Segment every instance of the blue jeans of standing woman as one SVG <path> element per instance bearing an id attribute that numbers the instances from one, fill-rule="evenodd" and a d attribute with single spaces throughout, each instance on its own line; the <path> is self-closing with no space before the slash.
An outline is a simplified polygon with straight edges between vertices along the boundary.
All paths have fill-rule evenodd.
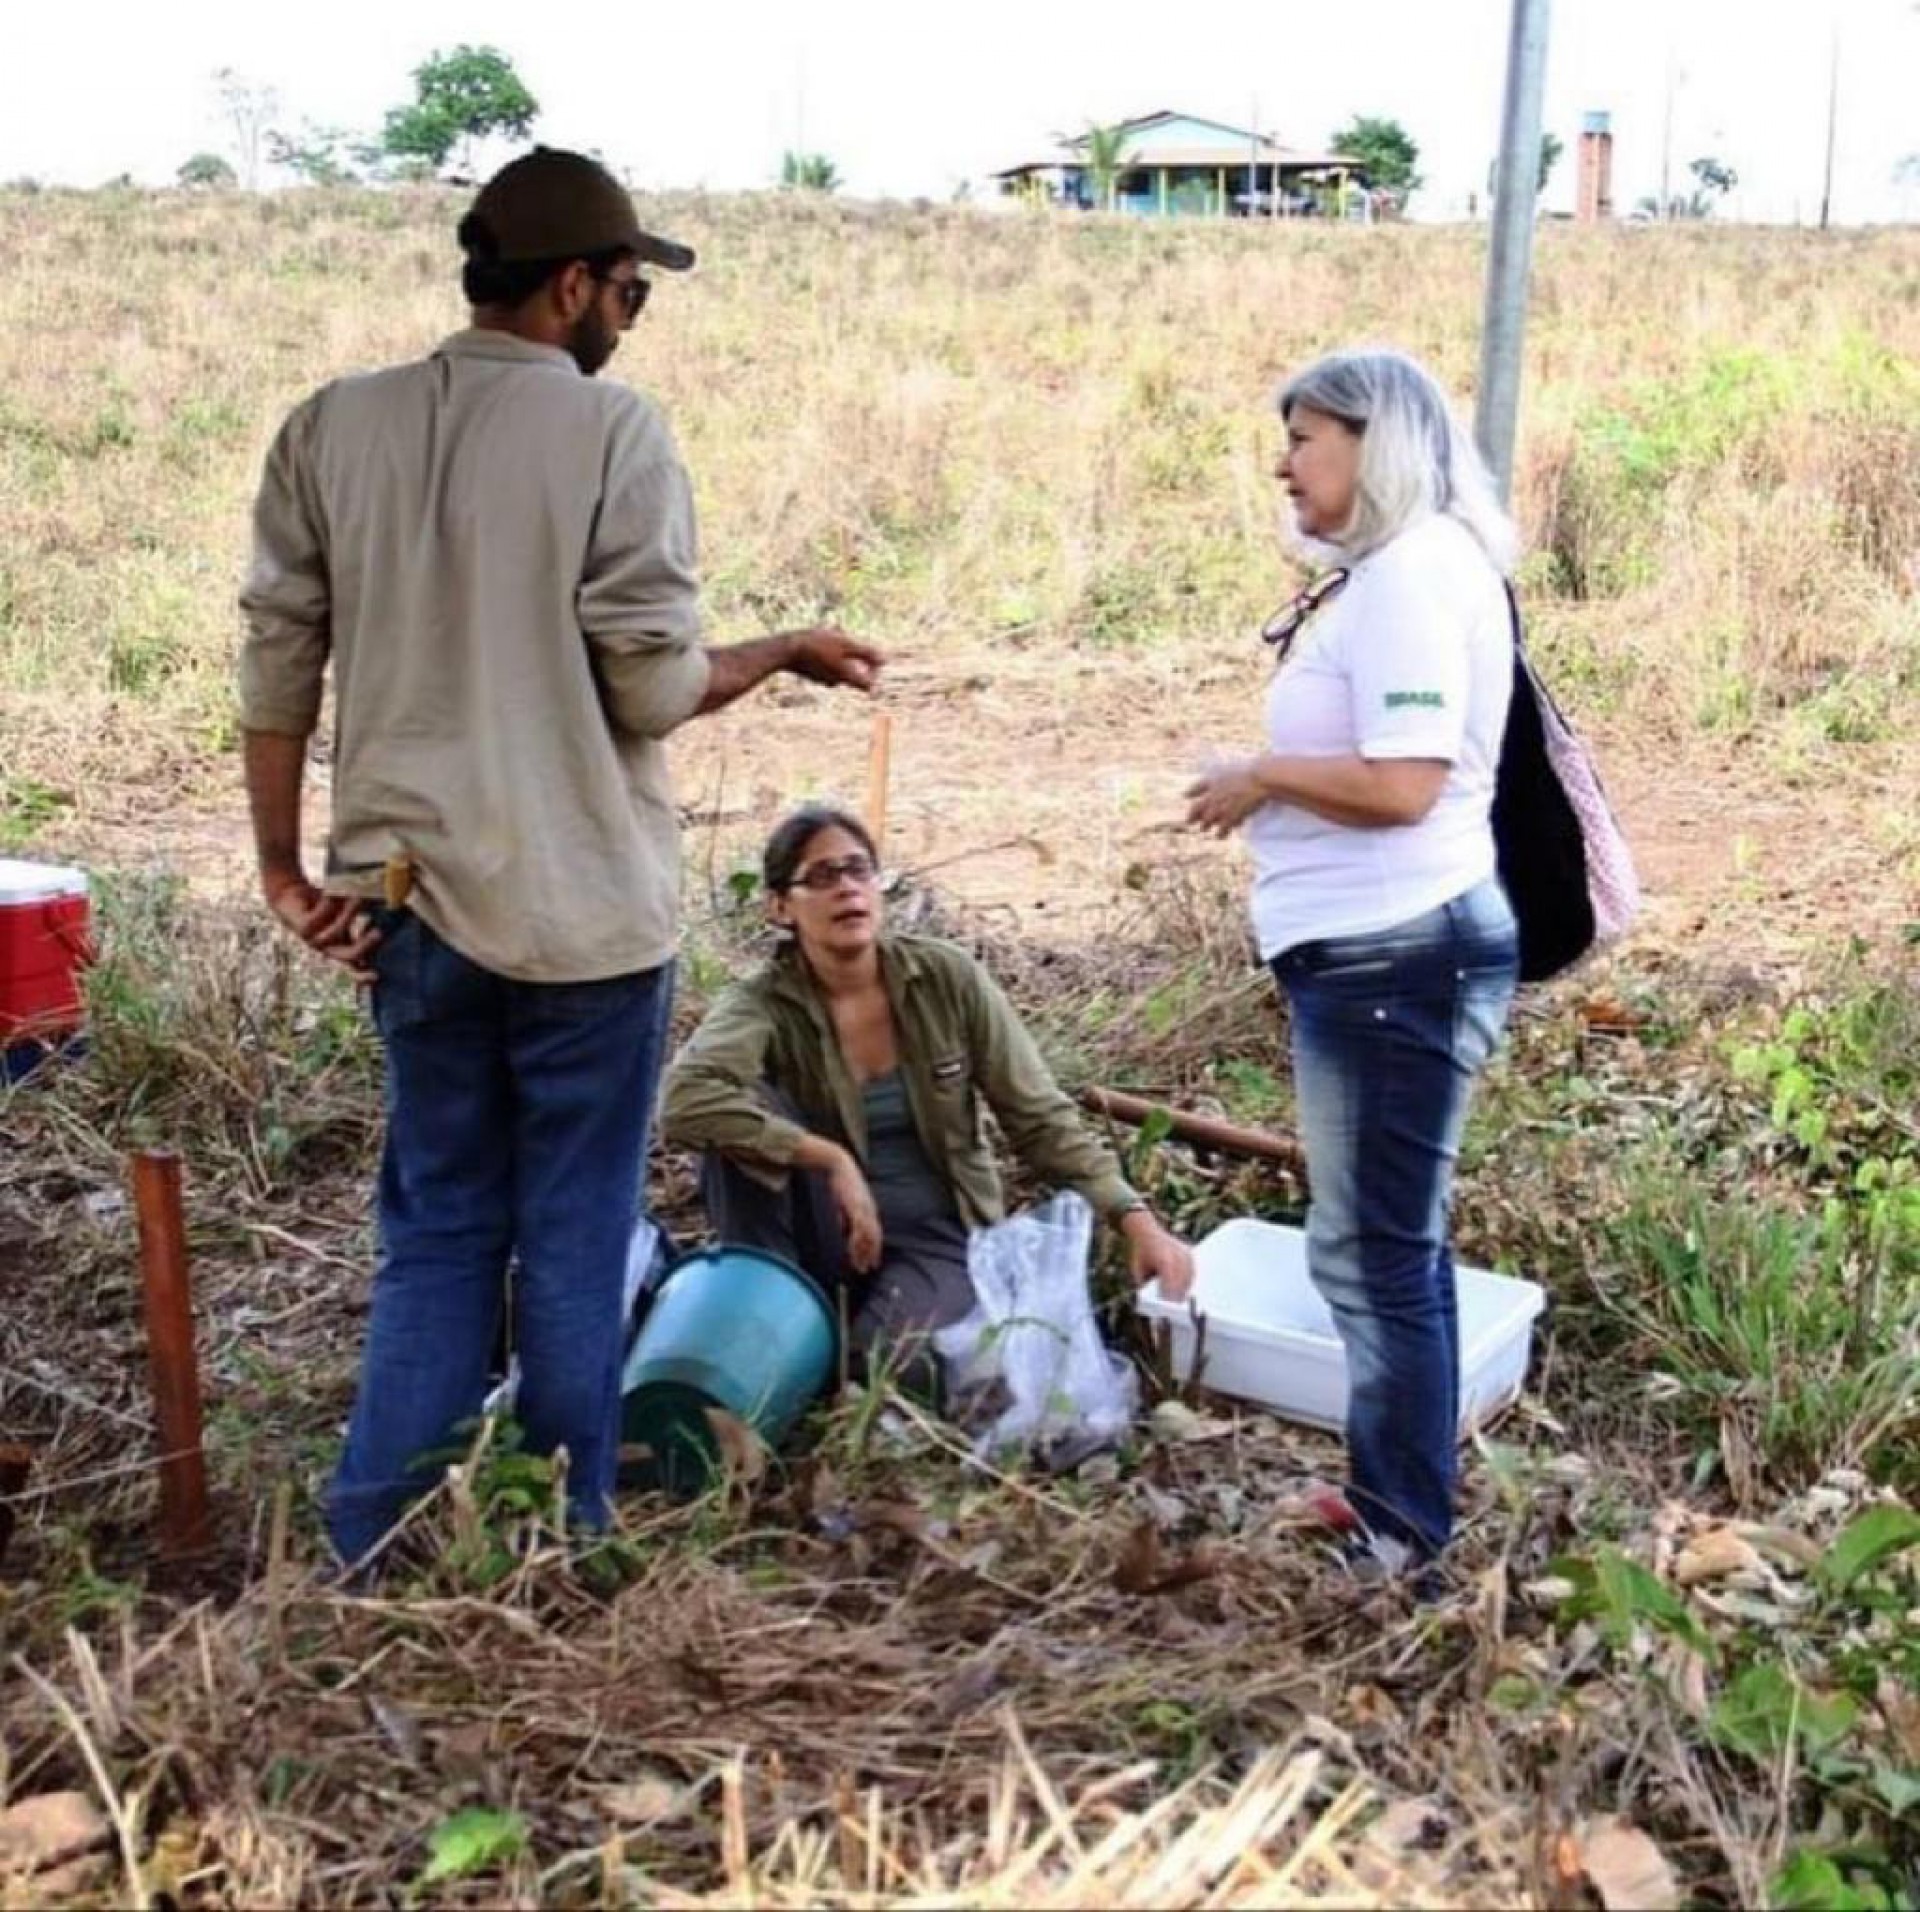
<path id="1" fill-rule="evenodd" d="M 1290 1005 L 1295 1086 L 1310 1186 L 1306 1252 L 1311 1276 L 1332 1310 L 1348 1362 L 1350 1498 L 1371 1532 L 1400 1541 L 1422 1559 L 1438 1553 L 1452 1535 L 1459 1407 L 1459 1334 L 1454 1272 L 1448 1241 L 1451 1184 L 1473 1078 L 1501 1038 L 1517 979 L 1517 936 L 1511 910 L 1497 880 L 1490 879 L 1447 903 L 1383 931 L 1299 944 L 1273 959 L 1271 968 Z"/>
<path id="2" fill-rule="evenodd" d="M 522 1369 L 517 1414 L 533 1452 L 568 1449 L 571 1512 L 584 1527 L 606 1524 L 617 1459 L 624 1263 L 640 1201 L 648 1130 L 668 1035 L 673 965 L 583 983 L 545 984 L 507 980 L 464 958 L 409 911 L 377 912 L 384 938 L 374 956 L 373 1015 L 385 1048 L 387 1129 L 378 1190 L 379 1254 L 360 1387 L 328 1506 L 330 1536 L 345 1561 L 362 1559 L 445 1462 L 459 1426 L 481 1412 L 513 1259 L 513 1334 Z"/>

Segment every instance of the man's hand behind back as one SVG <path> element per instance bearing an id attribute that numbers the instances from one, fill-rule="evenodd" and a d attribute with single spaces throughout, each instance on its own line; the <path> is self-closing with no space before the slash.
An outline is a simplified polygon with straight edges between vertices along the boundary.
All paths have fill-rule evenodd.
<path id="1" fill-rule="evenodd" d="M 833 627 L 817 627 L 793 633 L 792 673 L 815 683 L 870 691 L 885 661 L 881 650 Z"/>

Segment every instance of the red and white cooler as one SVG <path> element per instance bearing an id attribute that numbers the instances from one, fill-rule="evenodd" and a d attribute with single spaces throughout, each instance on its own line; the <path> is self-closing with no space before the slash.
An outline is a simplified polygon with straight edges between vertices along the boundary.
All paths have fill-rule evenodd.
<path id="1" fill-rule="evenodd" d="M 92 956 L 88 878 L 80 869 L 0 858 L 0 1079 L 14 1079 L 79 1035 L 85 1018 L 80 974 Z"/>

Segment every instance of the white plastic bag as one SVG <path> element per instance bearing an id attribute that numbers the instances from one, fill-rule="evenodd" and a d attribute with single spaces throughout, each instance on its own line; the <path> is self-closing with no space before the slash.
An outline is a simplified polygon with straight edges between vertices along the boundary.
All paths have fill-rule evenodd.
<path id="1" fill-rule="evenodd" d="M 979 1432 L 975 1447 L 983 1456 L 1010 1446 L 1032 1447 L 1075 1460 L 1116 1439 L 1132 1421 L 1137 1401 L 1137 1379 L 1130 1364 L 1106 1350 L 1093 1316 L 1087 1281 L 1093 1217 L 1089 1204 L 1075 1192 L 1062 1191 L 1037 1208 L 970 1233 L 969 1272 L 977 1301 L 970 1315 L 933 1337 L 946 1373 L 950 1400 L 997 1398 L 1000 1408 Z"/>

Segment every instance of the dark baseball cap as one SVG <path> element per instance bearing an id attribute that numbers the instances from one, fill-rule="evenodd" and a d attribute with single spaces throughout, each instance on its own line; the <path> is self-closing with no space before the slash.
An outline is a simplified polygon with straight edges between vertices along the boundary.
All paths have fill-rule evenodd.
<path id="1" fill-rule="evenodd" d="M 460 229 L 460 241 L 470 254 L 507 264 L 584 257 L 624 248 L 645 262 L 680 272 L 695 265 L 694 250 L 641 228 L 630 194 L 603 165 L 582 154 L 537 145 L 532 151 L 507 164 L 482 187 Z"/>

